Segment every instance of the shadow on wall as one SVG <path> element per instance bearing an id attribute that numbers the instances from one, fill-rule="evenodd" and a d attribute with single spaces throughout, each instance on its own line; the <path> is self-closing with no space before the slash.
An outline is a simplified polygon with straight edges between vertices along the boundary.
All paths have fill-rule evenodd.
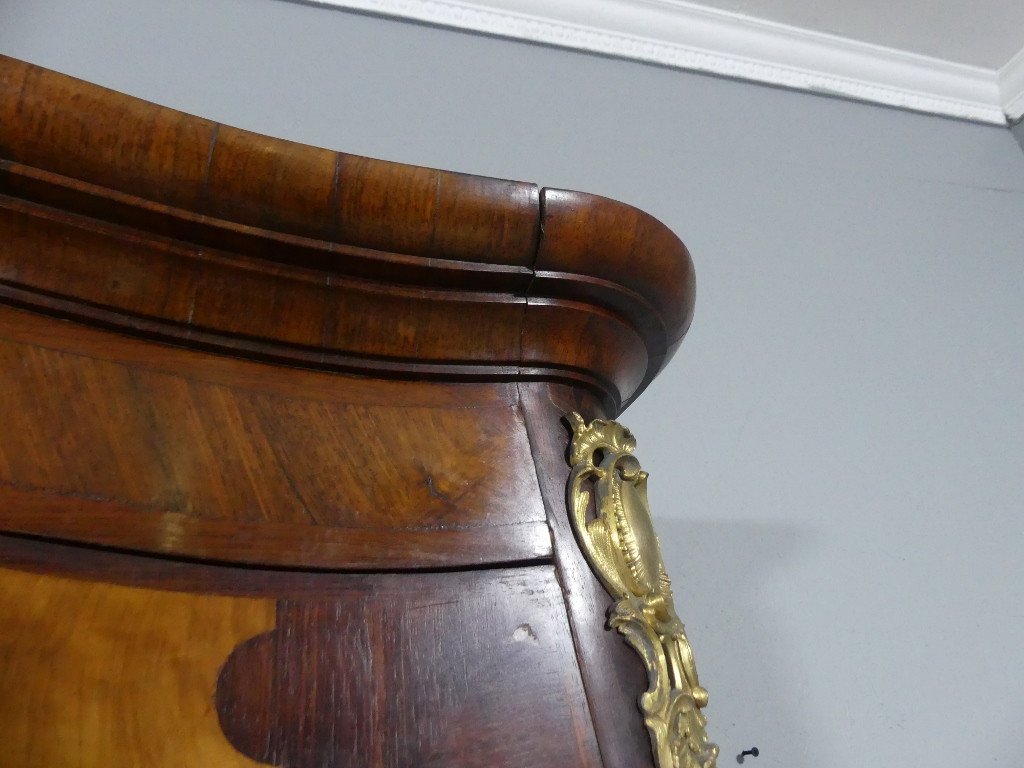
<path id="1" fill-rule="evenodd" d="M 745 765 L 811 768 L 813 752 L 820 758 L 823 745 L 819 735 L 812 735 L 801 691 L 806 668 L 786 641 L 792 632 L 777 600 L 772 599 L 772 576 L 794 564 L 813 543 L 816 531 L 781 522 L 733 522 L 677 519 L 660 517 L 655 520 L 668 572 L 673 581 L 676 608 L 686 626 L 688 637 L 693 647 L 702 684 L 711 692 L 707 711 L 709 736 L 721 746 L 720 765 L 734 764 L 739 753 L 757 747 L 759 758 L 745 757 Z"/>

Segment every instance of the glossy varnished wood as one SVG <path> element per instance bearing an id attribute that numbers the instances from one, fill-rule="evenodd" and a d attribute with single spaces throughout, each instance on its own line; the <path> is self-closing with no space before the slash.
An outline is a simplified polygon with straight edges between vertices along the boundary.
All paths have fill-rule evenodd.
<path id="1" fill-rule="evenodd" d="M 113 765 L 180 766 L 233 768 L 260 764 L 234 749 L 211 712 L 211 696 L 225 657 L 240 643 L 274 627 L 275 601 L 265 598 L 242 598 L 148 590 L 3 568 L 0 575 L 0 764 L 22 768 L 107 768 Z"/>
<path id="2" fill-rule="evenodd" d="M 529 444 L 512 388 L 498 384 L 455 384 L 425 388 L 407 381 L 378 382 L 302 372 L 182 350 L 163 349 L 131 339 L 111 340 L 108 334 L 15 309 L 0 307 L 0 435 L 0 529 L 131 549 L 237 562 L 351 569 L 401 569 L 524 561 L 551 556 L 544 508 L 532 472 Z"/>
<path id="3" fill-rule="evenodd" d="M 641 659 L 625 642 L 621 635 L 607 626 L 606 615 L 613 601 L 587 562 L 574 536 L 566 510 L 566 491 L 570 468 L 566 457 L 571 434 L 565 415 L 574 411 L 582 412 L 588 420 L 605 416 L 593 399 L 562 386 L 524 383 L 520 385 L 522 406 L 535 456 L 539 482 L 548 510 L 555 547 L 555 561 L 561 575 L 565 598 L 597 738 L 606 768 L 649 768 L 654 764 L 650 740 L 643 722 L 637 715 L 637 700 L 647 689 L 647 674 Z"/>
<path id="4" fill-rule="evenodd" d="M 266 764 L 299 768 L 318 766 L 401 768 L 416 766 L 563 768 L 601 765 L 559 588 L 552 566 L 430 574 L 366 575 L 309 574 L 196 565 L 0 537 L 0 680 L 0 737 L 6 766 L 110 765 L 187 766 Z M 51 724 L 47 740 L 38 737 L 44 711 Z"/>
<path id="5" fill-rule="evenodd" d="M 265 763 L 301 768 L 329 765 L 360 767 L 451 766 L 598 766 L 599 758 L 558 587 L 550 566 L 510 571 L 367 578 L 357 587 L 334 581 L 314 599 L 279 600 L 276 629 L 239 647 L 223 668 L 217 691 L 217 707 L 224 730 L 238 750 Z"/>
<path id="6" fill-rule="evenodd" d="M 693 298 L 692 266 L 685 248 L 669 230 L 645 213 L 604 198 L 363 158 L 274 139 L 195 118 L 0 56 L 0 295 L 0 299 L 140 334 L 242 355 L 375 375 L 456 378 L 548 378 L 591 388 L 613 412 L 634 397 L 661 368 L 689 324 Z"/>
<path id="7" fill-rule="evenodd" d="M 651 768 L 651 746 L 636 704 L 647 682 L 639 658 L 606 625 L 607 595 L 574 540 L 565 508 L 567 412 L 613 417 L 640 393 L 672 355 L 692 320 L 693 266 L 682 242 L 654 218 L 627 205 L 587 194 L 393 163 L 288 142 L 193 117 L 0 56 L 0 764 L 14 768 L 73 765 L 275 765 L 296 768 L 475 766 Z"/>

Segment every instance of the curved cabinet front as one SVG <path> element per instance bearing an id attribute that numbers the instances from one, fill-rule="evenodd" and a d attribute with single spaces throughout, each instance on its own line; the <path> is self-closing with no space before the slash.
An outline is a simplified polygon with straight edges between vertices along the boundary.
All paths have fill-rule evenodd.
<path id="1" fill-rule="evenodd" d="M 591 195 L 372 160 L 265 137 L 170 110 L 0 56 L 0 764 L 14 768 L 273 765 L 288 768 L 566 768 L 682 768 L 691 757 L 658 739 L 656 727 L 681 735 L 675 715 L 696 709 L 652 710 L 650 667 L 608 622 L 609 604 L 623 600 L 566 507 L 573 412 L 586 421 L 612 418 L 648 384 L 675 351 L 693 316 L 693 268 L 684 245 L 663 225 L 635 208 Z M 636 595 L 638 615 L 665 618 L 662 661 L 685 663 L 681 625 L 651 591 Z M 667 690 L 677 703 L 701 698 L 685 667 Z M 714 753 L 690 750 L 707 765 Z"/>
<path id="2" fill-rule="evenodd" d="M 292 572 L 181 563 L 0 536 L 0 739 L 4 764 L 21 768 L 68 766 L 286 766 L 290 768 L 385 766 L 600 766 L 558 582 L 551 565 L 421 574 L 337 574 Z"/>

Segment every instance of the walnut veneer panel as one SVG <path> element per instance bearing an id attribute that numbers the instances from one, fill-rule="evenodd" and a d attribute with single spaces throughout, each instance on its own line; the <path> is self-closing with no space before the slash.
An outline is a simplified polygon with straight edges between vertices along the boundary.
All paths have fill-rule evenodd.
<path id="1" fill-rule="evenodd" d="M 140 589 L 0 568 L 0 749 L 1 764 L 23 768 L 107 768 L 112 765 L 238 768 L 260 764 L 234 749 L 214 718 L 210 701 L 224 660 L 238 644 L 274 627 L 275 603 L 271 598 L 241 598 Z"/>
<path id="2" fill-rule="evenodd" d="M 108 334 L 0 306 L 0 529 L 130 548 L 244 562 L 359 568 L 418 567 L 526 560 L 551 553 L 545 513 L 532 470 L 530 447 L 511 389 L 500 384 L 458 384 L 423 389 L 410 382 L 373 382 L 291 370 L 125 340 L 112 344 Z"/>
<path id="3" fill-rule="evenodd" d="M 641 393 L 672 355 L 693 318 L 694 272 L 685 246 L 662 223 L 628 205 L 587 194 L 375 160 L 272 138 L 183 114 L 0 55 L 0 683 L 0 763 L 7 765 L 276 765 L 291 768 L 474 768 L 480 766 L 647 768 L 654 759 L 636 699 L 647 688 L 642 664 L 605 622 L 609 597 L 580 552 L 566 516 L 568 412 L 611 418 Z M 172 708 L 159 721 L 156 700 Z"/>
<path id="4" fill-rule="evenodd" d="M 510 765 L 534 768 L 595 767 L 601 765 L 558 583 L 551 566 L 452 573 L 351 575 L 294 573 L 185 564 L 0 537 L 0 751 L 4 765 L 38 768 L 75 765 L 230 766 L 265 764 L 298 768 L 406 768 L 413 766 L 476 768 Z"/>

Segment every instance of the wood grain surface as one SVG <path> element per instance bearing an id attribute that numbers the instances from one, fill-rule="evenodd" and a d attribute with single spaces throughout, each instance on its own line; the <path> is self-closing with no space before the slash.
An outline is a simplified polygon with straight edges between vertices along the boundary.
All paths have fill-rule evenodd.
<path id="1" fill-rule="evenodd" d="M 0 299 L 144 336 L 309 367 L 405 378 L 557 380 L 591 389 L 613 413 L 637 395 L 665 363 L 690 323 L 694 297 L 692 264 L 684 245 L 656 219 L 627 205 L 589 195 L 364 158 L 266 137 L 171 110 L 0 56 Z"/>
<path id="2" fill-rule="evenodd" d="M 316 574 L 182 563 L 0 536 L 0 754 L 5 764 L 16 768 L 109 765 L 184 766 L 255 765 L 405 768 L 409 766 L 558 768 L 601 765 L 559 586 L 552 566 L 428 574 Z"/>
<path id="3" fill-rule="evenodd" d="M 535 457 L 539 481 L 548 511 L 555 546 L 555 561 L 560 577 L 593 722 L 605 768 L 653 768 L 654 760 L 649 736 L 637 708 L 638 699 L 647 689 L 647 672 L 640 658 L 619 633 L 607 627 L 606 616 L 613 599 L 601 584 L 577 543 L 568 517 L 566 491 L 570 468 L 566 457 L 572 433 L 564 415 L 577 410 L 588 420 L 605 417 L 594 400 L 563 386 L 523 383 L 520 387 L 523 408 Z"/>
<path id="4" fill-rule="evenodd" d="M 510 389 L 500 384 L 419 385 L 402 381 L 378 382 L 274 367 L 126 339 L 114 345 L 109 334 L 0 305 L 0 531 L 28 533 L 132 549 L 236 562 L 350 569 L 402 569 L 526 561 L 550 556 L 550 541 L 525 430 Z"/>
<path id="5" fill-rule="evenodd" d="M 510 571 L 369 578 L 359 590 L 338 582 L 343 592 L 314 599 L 279 601 L 276 629 L 239 647 L 221 672 L 216 705 L 226 734 L 241 752 L 270 764 L 298 768 L 333 766 L 404 768 L 410 766 L 481 768 L 509 765 L 531 768 L 600 765 L 558 586 L 551 566 Z"/>
<path id="6" fill-rule="evenodd" d="M 566 508 L 568 411 L 611 418 L 638 396 L 673 354 L 693 318 L 694 269 L 686 248 L 664 225 L 633 207 L 592 195 L 369 159 L 272 138 L 193 117 L 0 55 L 0 765 L 15 768 L 274 765 L 289 768 L 652 767 L 650 743 L 636 704 L 647 680 L 638 656 L 605 624 L 609 599 L 573 539 Z"/>
<path id="7" fill-rule="evenodd" d="M 260 763 L 237 752 L 220 729 L 212 708 L 212 696 L 223 661 L 238 643 L 274 627 L 275 605 L 272 599 L 238 598 L 139 589 L 0 568 L 0 764 L 17 768 L 104 768 L 115 765 L 194 768 L 255 766 Z"/>

